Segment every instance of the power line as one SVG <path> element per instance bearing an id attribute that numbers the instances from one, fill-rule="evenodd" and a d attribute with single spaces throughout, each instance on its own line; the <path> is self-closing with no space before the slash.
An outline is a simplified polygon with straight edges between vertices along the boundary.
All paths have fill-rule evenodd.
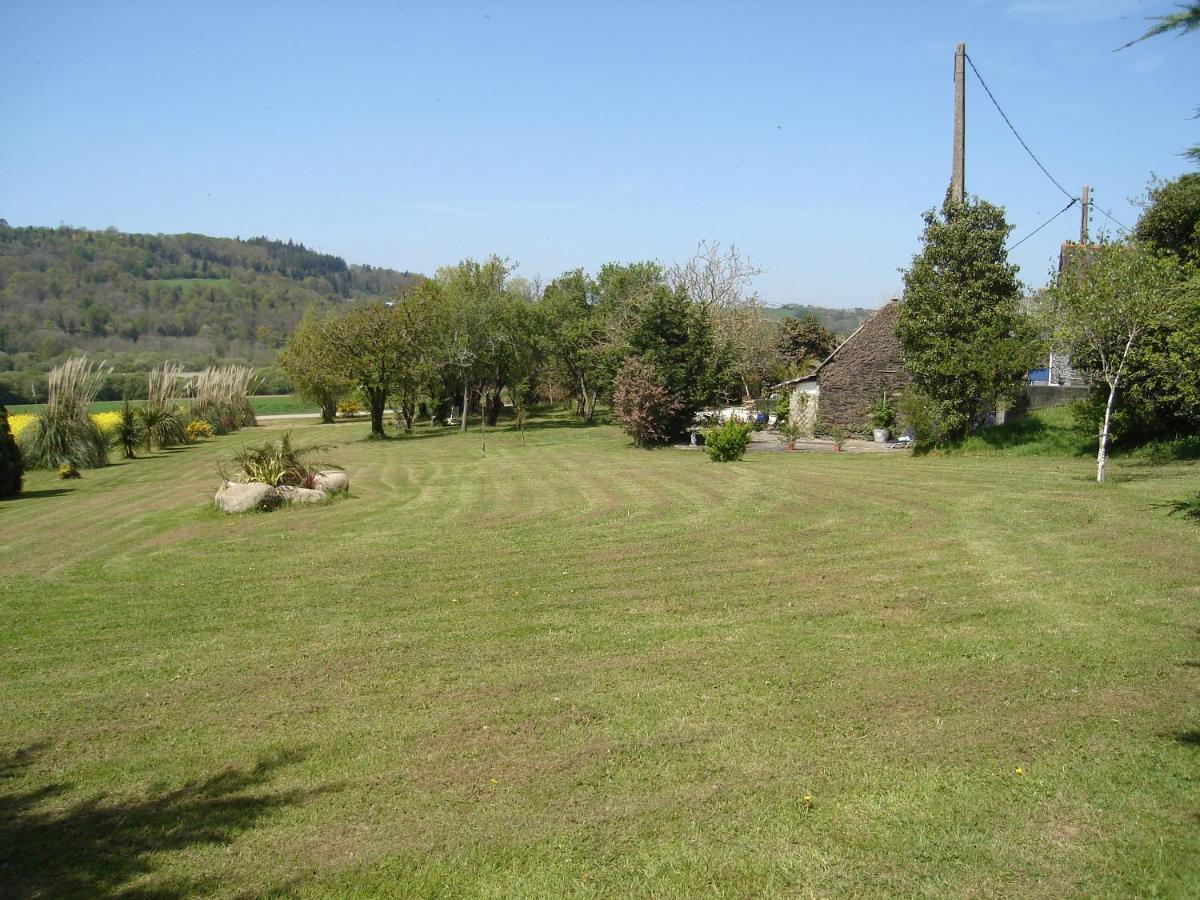
<path id="1" fill-rule="evenodd" d="M 1011 252 L 1051 223 L 1060 216 L 1071 208 L 1078 202 L 1078 198 L 1072 198 L 1069 203 L 1053 216 L 1048 219 L 1020 240 L 1011 246 L 1007 248 L 1007 252 Z"/>
<path id="2" fill-rule="evenodd" d="M 1128 234 L 1132 230 L 1125 226 L 1108 213 L 1101 208 L 1093 204 L 1093 208 L 1094 208 Z"/>
<path id="3" fill-rule="evenodd" d="M 1049 172 L 1033 152 L 1017 131 L 1010 120 L 1001 107 L 982 77 L 970 56 L 966 55 L 967 61 L 989 97 L 1003 119 L 1019 142 L 1036 164 L 1046 176 L 1063 194 L 1074 202 L 1078 200 L 1076 196 L 1063 187 Z"/>

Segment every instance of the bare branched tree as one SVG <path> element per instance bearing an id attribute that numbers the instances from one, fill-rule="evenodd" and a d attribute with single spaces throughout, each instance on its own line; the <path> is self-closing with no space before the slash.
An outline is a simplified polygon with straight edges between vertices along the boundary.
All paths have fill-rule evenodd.
<path id="1" fill-rule="evenodd" d="M 766 271 L 738 252 L 732 243 L 726 250 L 720 242 L 703 240 L 699 242 L 696 253 L 683 265 L 676 264 L 667 273 L 670 286 L 684 288 L 693 301 L 706 307 L 713 319 L 715 344 L 720 353 L 726 354 L 741 381 L 744 394 L 749 398 L 753 393 L 751 385 L 762 380 L 757 374 L 762 365 L 759 352 L 765 319 L 757 294 L 752 288 L 752 280 Z"/>

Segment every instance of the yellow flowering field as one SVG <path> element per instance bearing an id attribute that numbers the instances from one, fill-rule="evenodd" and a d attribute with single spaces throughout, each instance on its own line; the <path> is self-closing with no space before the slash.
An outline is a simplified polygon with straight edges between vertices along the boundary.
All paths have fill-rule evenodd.
<path id="1" fill-rule="evenodd" d="M 103 433 L 108 433 L 114 429 L 120 418 L 120 411 L 107 411 L 91 414 L 91 417 Z M 10 427 L 14 436 L 19 436 L 23 430 L 31 425 L 39 416 L 30 413 L 10 414 L 9 419 Z"/>

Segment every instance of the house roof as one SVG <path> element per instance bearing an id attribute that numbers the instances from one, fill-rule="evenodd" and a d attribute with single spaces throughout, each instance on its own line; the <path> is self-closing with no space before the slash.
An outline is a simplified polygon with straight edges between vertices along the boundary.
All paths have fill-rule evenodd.
<path id="1" fill-rule="evenodd" d="M 881 313 L 893 305 L 900 302 L 900 298 L 893 298 L 870 315 L 843 341 L 809 374 L 805 376 L 787 380 L 776 385 L 776 387 L 792 386 L 809 381 L 815 381 L 821 370 L 841 352 L 843 348 L 850 344 L 861 331 Z"/>

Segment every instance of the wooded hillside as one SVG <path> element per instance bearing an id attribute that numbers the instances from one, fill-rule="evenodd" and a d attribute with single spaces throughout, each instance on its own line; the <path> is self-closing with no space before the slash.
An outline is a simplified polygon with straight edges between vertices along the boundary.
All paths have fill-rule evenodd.
<path id="1" fill-rule="evenodd" d="M 815 318 L 831 332 L 839 338 L 845 338 L 858 328 L 876 310 L 867 308 L 832 308 L 800 304 L 785 304 L 776 307 L 770 306 L 764 308 L 765 314 L 770 318 L 778 320 L 789 318 L 801 318 L 810 315 Z"/>
<path id="2" fill-rule="evenodd" d="M 277 349 L 310 304 L 322 309 L 355 299 L 384 296 L 421 279 L 412 273 L 349 264 L 341 257 L 320 253 L 292 241 L 208 237 L 200 234 L 152 235 L 68 228 L 0 227 L 0 402 L 31 400 L 44 373 L 56 362 L 79 350 L 108 361 L 118 373 L 142 373 L 167 358 L 193 369 L 228 360 L 270 366 Z"/>

